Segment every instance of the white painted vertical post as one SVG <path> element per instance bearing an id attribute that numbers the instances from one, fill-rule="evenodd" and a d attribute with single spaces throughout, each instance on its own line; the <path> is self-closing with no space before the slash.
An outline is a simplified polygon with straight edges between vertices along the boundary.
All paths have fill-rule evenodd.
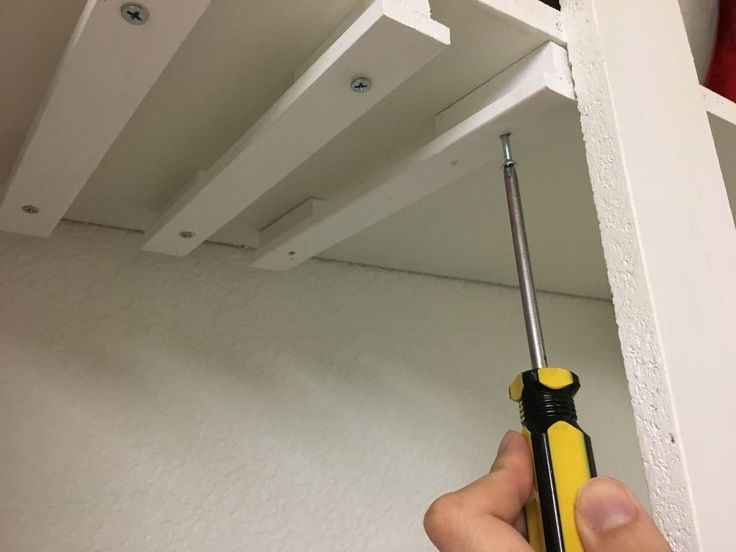
<path id="1" fill-rule="evenodd" d="M 736 418 L 736 234 L 677 0 L 633 1 L 609 0 L 563 0 L 562 18 L 578 97 L 588 161 L 626 367 L 654 513 L 675 550 L 718 552 L 733 549 L 732 523 L 736 490 L 736 438 L 732 429 Z"/>

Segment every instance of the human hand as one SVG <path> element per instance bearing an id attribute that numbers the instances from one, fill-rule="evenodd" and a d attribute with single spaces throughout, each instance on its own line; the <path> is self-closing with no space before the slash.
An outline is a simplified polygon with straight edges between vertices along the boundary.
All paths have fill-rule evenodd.
<path id="1" fill-rule="evenodd" d="M 438 498 L 430 507 L 425 516 L 424 523 L 427 534 L 440 552 L 533 552 L 522 533 L 525 526 L 523 508 L 531 495 L 533 483 L 532 460 L 526 441 L 520 433 L 510 431 L 503 438 L 495 461 L 489 474 L 461 489 Z M 580 537 L 586 552 L 670 552 L 670 548 L 650 517 L 630 491 L 620 483 L 612 479 L 599 477 L 592 480 L 585 485 L 578 496 L 576 504 L 576 521 Z"/>

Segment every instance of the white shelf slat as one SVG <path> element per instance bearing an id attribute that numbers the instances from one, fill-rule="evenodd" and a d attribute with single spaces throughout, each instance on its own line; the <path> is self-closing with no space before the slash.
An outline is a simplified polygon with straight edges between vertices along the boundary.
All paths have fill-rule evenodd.
<path id="1" fill-rule="evenodd" d="M 82 14 L 8 181 L 5 195 L 0 206 L 0 230 L 43 236 L 51 233 L 181 44 L 209 4 L 211 0 L 159 0 L 151 8 L 150 19 L 143 25 L 131 25 L 121 17 L 119 2 L 89 1 Z M 34 206 L 39 210 L 35 215 L 23 211 L 23 206 Z"/>
<path id="2" fill-rule="evenodd" d="M 440 114 L 437 119 L 438 128 L 443 129 L 453 117 L 465 114 L 467 107 L 477 105 L 479 96 L 491 99 L 466 118 L 417 151 L 364 182 L 358 189 L 324 206 L 313 216 L 296 224 L 270 241 L 263 241 L 252 263 L 253 267 L 277 270 L 288 269 L 318 254 L 339 242 L 363 230 L 481 167 L 489 161 L 490 152 L 498 148 L 498 136 L 505 131 L 533 132 L 535 120 L 546 112 L 574 101 L 572 83 L 567 65 L 559 62 L 565 51 L 557 45 L 549 44 L 498 75 L 475 92 L 447 110 L 449 115 Z"/>
<path id="3" fill-rule="evenodd" d="M 148 232 L 144 250 L 175 255 L 186 255 L 274 186 L 409 77 L 449 44 L 449 30 L 429 17 L 409 9 L 408 4 L 395 0 L 376 0 L 317 59 L 267 112 L 192 186 L 187 189 L 161 217 L 155 228 Z M 359 95 L 350 89 L 351 79 L 363 75 L 372 79 L 372 89 Z M 182 232 L 190 232 L 188 240 L 181 237 Z"/>
<path id="4" fill-rule="evenodd" d="M 544 33 L 548 40 L 564 46 L 566 42 L 560 18 L 560 11 L 553 8 L 538 0 L 476 0 L 479 4 L 492 11 L 499 20 L 503 20 L 506 24 L 528 28 L 532 28 Z"/>

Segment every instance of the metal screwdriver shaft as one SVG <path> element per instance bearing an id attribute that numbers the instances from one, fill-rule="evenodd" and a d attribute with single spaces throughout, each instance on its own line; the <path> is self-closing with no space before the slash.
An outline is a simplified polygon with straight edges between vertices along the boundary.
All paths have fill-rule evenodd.
<path id="1" fill-rule="evenodd" d="M 508 389 L 510 398 L 518 403 L 523 433 L 526 437 L 533 460 L 535 490 L 525 508 L 529 545 L 536 552 L 584 552 L 575 521 L 575 500 L 582 487 L 596 472 L 590 438 L 579 425 L 574 401 L 574 397 L 580 387 L 579 377 L 568 369 L 548 367 L 537 305 L 518 180 L 510 144 L 510 135 L 506 133 L 501 136 L 504 180 L 518 276 L 532 367 L 518 375 Z"/>
<path id="2" fill-rule="evenodd" d="M 532 368 L 541 368 L 547 366 L 547 362 L 539 314 L 537 305 L 531 264 L 517 175 L 511 151 L 510 134 L 506 133 L 500 137 L 502 143 L 504 180 L 518 277 L 529 349 L 531 358 Z"/>

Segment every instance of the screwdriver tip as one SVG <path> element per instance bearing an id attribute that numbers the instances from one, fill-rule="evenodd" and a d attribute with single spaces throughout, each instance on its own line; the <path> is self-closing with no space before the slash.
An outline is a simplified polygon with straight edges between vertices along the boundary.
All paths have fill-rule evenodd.
<path id="1" fill-rule="evenodd" d="M 503 157 L 503 166 L 507 167 L 512 166 L 516 163 L 513 159 L 511 151 L 510 138 L 510 134 L 511 133 L 507 132 L 500 135 Z"/>

